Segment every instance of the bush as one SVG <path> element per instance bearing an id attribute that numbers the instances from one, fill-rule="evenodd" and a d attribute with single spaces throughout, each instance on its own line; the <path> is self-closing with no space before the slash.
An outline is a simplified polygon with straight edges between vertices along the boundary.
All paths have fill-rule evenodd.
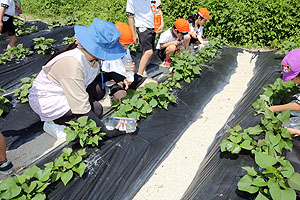
<path id="1" fill-rule="evenodd" d="M 177 18 L 185 18 L 190 15 L 197 12 L 200 7 L 207 7 L 211 14 L 211 19 L 205 26 L 204 33 L 204 37 L 211 38 L 219 36 L 227 39 L 229 43 L 236 46 L 257 47 L 267 47 L 284 48 L 284 44 L 300 41 L 300 12 L 299 14 L 300 5 L 298 1 L 288 0 L 283 1 L 277 0 L 272 1 L 262 0 L 196 0 L 165 0 L 162 2 L 165 25 L 165 29 L 173 26 L 174 22 Z M 83 0 L 74 1 L 68 0 L 43 0 L 39 1 L 29 0 L 23 0 L 23 11 L 28 14 L 35 15 L 42 18 L 58 18 L 63 21 L 66 17 L 70 16 L 78 19 L 78 24 L 89 25 L 95 17 L 115 23 L 119 21 L 128 22 L 126 12 L 126 0 L 111 1 L 107 0 L 98 1 L 94 0 L 87 1 Z"/>

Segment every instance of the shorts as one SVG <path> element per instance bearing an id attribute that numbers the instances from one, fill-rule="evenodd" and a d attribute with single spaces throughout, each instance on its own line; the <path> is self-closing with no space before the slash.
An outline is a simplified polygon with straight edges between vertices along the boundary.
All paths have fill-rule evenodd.
<path id="1" fill-rule="evenodd" d="M 157 52 L 158 57 L 162 60 L 160 61 L 164 61 L 166 58 L 166 51 L 165 53 L 166 49 L 167 48 L 162 48 L 164 49 L 159 49 Z"/>
<path id="2" fill-rule="evenodd" d="M 7 33 L 9 37 L 10 36 L 16 35 L 15 34 L 15 27 L 13 23 L 13 17 L 10 16 L 8 20 L 7 21 L 3 21 L 3 26 L 1 34 L 3 34 Z"/>
<path id="3" fill-rule="evenodd" d="M 138 27 L 136 28 L 139 39 L 140 44 L 143 52 L 152 49 L 154 52 L 155 44 L 155 38 L 156 34 L 154 30 L 155 29 L 148 28 L 144 28 Z M 141 29 L 145 29 L 144 31 Z"/>
<path id="4" fill-rule="evenodd" d="M 134 80 L 129 87 L 129 89 L 131 89 L 136 90 L 147 78 L 140 75 L 136 73 L 134 75 Z M 113 96 L 117 91 L 121 90 L 125 90 L 125 89 L 117 84 L 114 84 L 114 85 L 110 87 L 110 96 Z"/>

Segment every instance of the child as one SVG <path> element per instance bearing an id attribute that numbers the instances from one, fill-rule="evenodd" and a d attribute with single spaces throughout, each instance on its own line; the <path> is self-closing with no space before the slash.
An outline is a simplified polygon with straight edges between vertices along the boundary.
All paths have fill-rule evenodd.
<path id="1" fill-rule="evenodd" d="M 160 0 L 152 0 L 154 1 L 148 0 L 127 0 L 126 13 L 127 11 L 129 25 L 133 33 L 133 39 L 136 44 L 139 39 L 143 53 L 140 61 L 138 70 L 138 74 L 143 75 L 146 69 L 146 67 L 153 54 L 155 47 L 155 39 L 156 33 L 160 33 L 164 30 L 164 25 L 162 9 L 161 2 Z M 155 14 L 160 14 L 161 18 L 161 23 L 157 30 L 154 30 L 155 26 L 154 22 Z M 135 33 L 135 26 L 138 36 Z"/>
<path id="2" fill-rule="evenodd" d="M 10 174 L 14 171 L 12 163 L 6 158 L 6 142 L 4 137 L 1 132 L 0 135 L 0 174 L 6 175 Z"/>
<path id="3" fill-rule="evenodd" d="M 283 73 L 283 81 L 288 81 L 290 80 L 296 84 L 300 85 L 300 49 L 296 49 L 291 51 L 286 55 L 282 61 L 281 65 L 281 69 Z M 275 112 L 280 112 L 289 109 L 292 111 L 299 111 L 300 109 L 300 96 L 299 96 L 296 102 L 292 102 L 287 104 L 281 105 L 275 105 L 268 108 L 270 111 Z M 291 135 L 300 135 L 300 130 L 295 129 L 291 128 L 287 128 Z"/>
<path id="4" fill-rule="evenodd" d="M 7 49 L 9 49 L 15 46 L 16 46 L 17 40 L 17 38 L 15 34 L 15 28 L 13 22 L 13 18 L 15 14 L 15 5 L 14 0 L 0 0 L 1 5 L 0 12 L 0 30 L 1 34 L 7 34 L 10 41 L 8 45 L 7 44 Z"/>
<path id="5" fill-rule="evenodd" d="M 181 39 L 184 35 L 188 34 L 188 31 L 190 31 L 189 24 L 188 24 L 186 19 L 184 19 L 180 18 L 175 21 L 174 26 L 163 33 L 161 35 L 159 39 L 157 44 L 156 49 L 158 49 L 158 55 L 161 60 L 164 61 L 166 66 L 169 67 L 171 62 L 170 55 L 176 54 L 179 47 L 181 43 Z"/>
<path id="6" fill-rule="evenodd" d="M 106 72 L 110 72 L 113 71 L 126 77 L 127 79 L 126 81 L 129 86 L 127 88 L 136 90 L 135 89 L 143 87 L 146 84 L 152 82 L 159 84 L 155 80 L 148 78 L 142 76 L 136 73 L 134 73 L 135 69 L 134 63 L 132 63 L 132 66 L 128 72 L 125 67 L 125 63 L 128 61 L 132 61 L 132 60 L 129 49 L 128 48 L 129 44 L 134 43 L 132 30 L 128 24 L 119 22 L 116 25 L 118 29 L 121 34 L 119 41 L 123 47 L 126 51 L 126 52 L 125 56 L 120 59 L 111 61 L 104 61 L 102 65 L 102 70 Z M 106 85 L 110 88 L 111 92 L 110 91 L 110 95 L 114 97 L 114 99 L 120 99 L 125 96 L 126 96 L 126 87 L 125 89 L 117 84 L 113 82 L 108 82 Z"/>
<path id="7" fill-rule="evenodd" d="M 199 45 L 199 44 L 204 45 L 209 43 L 208 41 L 203 39 L 202 37 L 203 33 L 203 27 L 208 19 L 209 21 L 210 19 L 210 15 L 209 11 L 205 8 L 200 8 L 197 14 L 194 14 L 188 17 L 187 19 L 189 24 L 190 30 L 190 32 L 186 35 L 184 37 L 184 48 L 187 49 L 189 48 L 190 44 L 194 44 Z"/>

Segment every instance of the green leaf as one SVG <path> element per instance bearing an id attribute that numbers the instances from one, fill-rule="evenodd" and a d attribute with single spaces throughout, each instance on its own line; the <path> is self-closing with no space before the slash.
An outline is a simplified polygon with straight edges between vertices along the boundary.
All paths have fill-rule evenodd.
<path id="1" fill-rule="evenodd" d="M 16 181 L 11 177 L 4 179 L 0 184 L 0 191 L 7 190 L 12 186 L 15 186 L 16 185 Z"/>
<path id="2" fill-rule="evenodd" d="M 54 163 L 55 167 L 59 167 L 63 166 L 64 162 L 63 158 L 62 157 L 58 157 L 60 158 L 55 159 Z"/>
<path id="3" fill-rule="evenodd" d="M 237 132 L 241 131 L 242 129 L 240 125 L 236 125 L 233 129 Z"/>
<path id="4" fill-rule="evenodd" d="M 158 103 L 157 102 L 155 99 L 151 99 L 151 102 L 150 100 L 149 104 L 152 108 L 157 106 Z"/>
<path id="5" fill-rule="evenodd" d="M 34 165 L 35 166 L 33 166 L 29 168 L 24 171 L 23 175 L 28 175 L 29 177 L 33 177 L 36 172 L 40 170 L 40 168 Z"/>
<path id="6" fill-rule="evenodd" d="M 235 135 L 237 136 L 232 135 L 228 137 L 228 139 L 235 143 L 237 143 L 241 142 L 242 138 L 242 136 L 240 135 Z"/>
<path id="7" fill-rule="evenodd" d="M 33 199 L 32 197 L 32 200 L 45 200 L 46 199 L 46 195 L 44 194 L 39 193 L 35 195 Z"/>
<path id="8" fill-rule="evenodd" d="M 88 120 L 88 116 L 81 116 L 83 117 L 79 117 L 77 120 L 77 121 L 80 125 L 82 127 L 86 125 Z"/>
<path id="9" fill-rule="evenodd" d="M 280 131 L 281 129 L 281 133 L 282 137 L 287 138 L 291 138 L 291 135 L 289 131 L 285 128 L 281 128 Z"/>
<path id="10" fill-rule="evenodd" d="M 250 140 L 246 140 L 244 141 L 240 144 L 241 149 L 242 148 L 247 150 L 251 150 L 255 147 L 251 145 L 251 141 Z"/>
<path id="11" fill-rule="evenodd" d="M 64 129 L 64 131 L 66 134 L 66 140 L 67 144 L 72 141 L 75 140 L 76 136 L 77 138 L 77 134 L 74 130 L 73 132 L 70 127 L 68 127 Z"/>
<path id="12" fill-rule="evenodd" d="M 281 191 L 281 199 L 284 200 L 295 200 L 296 198 L 296 193 L 293 189 L 289 188 L 286 189 L 282 190 Z"/>
<path id="13" fill-rule="evenodd" d="M 44 182 L 48 180 L 50 177 L 52 168 L 51 170 L 51 168 L 47 168 L 49 169 L 40 170 L 35 173 L 34 177 L 35 177 L 42 182 Z"/>
<path id="14" fill-rule="evenodd" d="M 17 196 L 21 193 L 21 187 L 20 187 L 16 185 L 13 186 L 12 184 L 5 192 L 1 193 L 1 197 L 4 199 L 12 199 Z"/>
<path id="15" fill-rule="evenodd" d="M 75 165 L 81 162 L 82 161 L 82 157 L 80 156 L 73 156 L 75 155 L 71 156 L 69 159 L 69 162 L 73 165 Z"/>
<path id="16" fill-rule="evenodd" d="M 258 125 L 254 127 L 249 127 L 248 130 L 250 135 L 259 135 L 262 131 L 263 133 L 263 129 Z"/>
<path id="17" fill-rule="evenodd" d="M 67 155 L 71 155 L 72 151 L 73 151 L 72 148 L 63 148 L 62 152 Z"/>
<path id="18" fill-rule="evenodd" d="M 277 163 L 277 162 L 276 158 L 265 153 L 262 153 L 259 152 L 255 153 L 255 160 L 258 165 L 262 168 L 267 168 L 272 166 Z"/>
<path id="19" fill-rule="evenodd" d="M 32 183 L 31 181 L 29 188 L 28 186 L 28 190 L 25 190 L 25 187 L 24 190 L 25 192 L 29 194 L 30 193 L 36 188 L 37 184 L 36 180 L 35 182 L 34 180 Z"/>
<path id="20" fill-rule="evenodd" d="M 260 192 L 259 193 L 258 196 L 254 199 L 256 200 L 270 200 Z"/>
<path id="21" fill-rule="evenodd" d="M 288 110 L 285 110 L 278 114 L 277 118 L 282 122 L 284 123 L 288 123 L 290 115 L 290 109 L 286 109 Z"/>
<path id="22" fill-rule="evenodd" d="M 72 179 L 73 175 L 73 172 L 74 171 L 70 170 L 66 172 L 62 172 L 61 175 L 61 179 L 64 184 L 64 185 L 68 185 L 66 184 Z"/>
<path id="23" fill-rule="evenodd" d="M 258 177 L 254 179 L 252 183 L 253 185 L 261 187 L 266 186 L 267 186 L 267 181 L 266 183 L 262 177 Z"/>
<path id="24" fill-rule="evenodd" d="M 270 185 L 270 194 L 273 200 L 282 200 L 281 197 L 281 191 L 279 186 L 278 183 L 274 183 Z"/>
<path id="25" fill-rule="evenodd" d="M 288 183 L 290 187 L 296 190 L 300 191 L 300 175 L 299 173 L 295 173 L 288 179 Z"/>
<path id="26" fill-rule="evenodd" d="M 274 135 L 272 132 L 270 135 L 269 133 L 269 139 L 271 143 L 274 147 L 276 145 L 280 142 L 281 138 L 281 135 L 279 134 Z"/>
<path id="27" fill-rule="evenodd" d="M 111 105 L 113 108 L 119 106 L 120 104 L 120 100 L 119 99 L 115 99 L 112 103 L 112 105 Z"/>
<path id="28" fill-rule="evenodd" d="M 80 164 L 78 167 L 73 167 L 72 170 L 79 174 L 79 175 L 81 178 L 84 172 L 85 172 L 86 166 L 83 162 L 81 163 Z"/>
<path id="29" fill-rule="evenodd" d="M 254 167 L 253 167 L 245 166 L 247 167 L 243 167 L 241 168 L 248 172 L 248 174 L 252 176 L 256 176 L 257 174 L 257 173 Z"/>
<path id="30" fill-rule="evenodd" d="M 234 154 L 238 154 L 241 150 L 240 146 L 236 144 L 233 144 L 232 149 L 231 147 L 231 152 Z"/>
<path id="31" fill-rule="evenodd" d="M 283 176 L 287 178 L 291 178 L 294 173 L 295 172 L 293 167 L 290 165 L 291 166 L 286 166 L 282 168 L 281 173 Z"/>
<path id="32" fill-rule="evenodd" d="M 26 176 L 24 175 L 18 175 L 16 174 L 15 176 L 19 183 L 22 184 L 26 181 Z"/>
<path id="33" fill-rule="evenodd" d="M 253 180 L 251 176 L 247 175 L 243 176 L 245 177 L 242 177 L 238 183 L 238 188 L 239 190 L 248 192 L 252 194 L 257 192 L 259 189 L 259 187 L 253 186 L 252 185 Z"/>
<path id="34" fill-rule="evenodd" d="M 38 187 L 39 188 L 35 191 L 39 193 L 44 191 L 48 186 L 49 185 L 51 184 L 49 183 L 43 183 Z"/>

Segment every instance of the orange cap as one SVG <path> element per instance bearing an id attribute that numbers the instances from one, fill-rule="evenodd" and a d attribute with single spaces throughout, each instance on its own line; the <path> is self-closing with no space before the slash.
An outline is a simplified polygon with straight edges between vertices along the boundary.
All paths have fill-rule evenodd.
<path id="1" fill-rule="evenodd" d="M 176 29 L 180 32 L 184 33 L 190 31 L 189 25 L 186 19 L 180 18 L 176 20 L 174 26 L 175 24 Z"/>
<path id="2" fill-rule="evenodd" d="M 120 43 L 132 43 L 134 42 L 133 38 L 133 34 L 131 29 L 129 25 L 125 23 L 119 22 L 116 24 L 115 25 L 118 29 L 121 34 L 121 36 L 119 40 Z"/>
<path id="3" fill-rule="evenodd" d="M 198 10 L 198 14 L 205 19 L 210 20 L 210 16 L 208 15 L 210 15 L 209 11 L 205 8 L 201 8 Z"/>

